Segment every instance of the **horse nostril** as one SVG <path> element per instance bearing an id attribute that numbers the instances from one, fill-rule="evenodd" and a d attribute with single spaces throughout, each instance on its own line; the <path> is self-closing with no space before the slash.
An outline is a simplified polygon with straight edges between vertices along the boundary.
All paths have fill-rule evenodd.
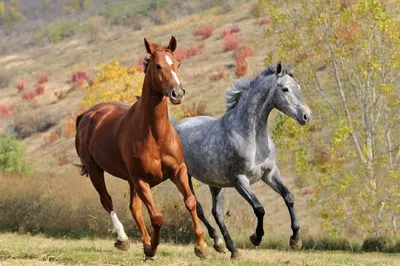
<path id="1" fill-rule="evenodd" d="M 306 114 L 304 114 L 303 117 L 305 121 L 308 121 L 308 118 Z"/>
<path id="2" fill-rule="evenodd" d="M 173 98 L 177 98 L 176 97 L 175 89 L 173 90 L 172 90 L 171 94 Z"/>
<path id="3" fill-rule="evenodd" d="M 186 90 L 182 89 L 183 93 L 183 95 L 185 95 L 185 91 Z"/>

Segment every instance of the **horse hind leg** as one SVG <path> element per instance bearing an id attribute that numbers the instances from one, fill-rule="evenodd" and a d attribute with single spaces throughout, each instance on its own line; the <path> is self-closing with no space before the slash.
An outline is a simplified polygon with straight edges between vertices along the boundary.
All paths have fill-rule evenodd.
<path id="1" fill-rule="evenodd" d="M 99 194 L 101 203 L 104 208 L 109 214 L 111 218 L 113 225 L 116 230 L 118 235 L 116 243 L 114 244 L 116 248 L 126 251 L 129 249 L 130 243 L 129 239 L 125 232 L 122 224 L 119 220 L 116 213 L 114 212 L 113 207 L 112 199 L 108 192 L 106 188 L 104 176 L 104 170 L 100 168 L 97 164 L 92 163 L 88 167 L 84 167 L 86 168 L 91 181 L 93 185 Z"/>
<path id="2" fill-rule="evenodd" d="M 231 238 L 224 221 L 224 212 L 223 208 L 224 194 L 224 190 L 221 188 L 209 186 L 212 197 L 212 213 L 223 236 L 227 247 L 228 249 L 231 253 L 231 258 L 233 259 L 237 259 L 241 257 L 240 253 L 235 246 L 233 241 Z"/>
<path id="3" fill-rule="evenodd" d="M 198 200 L 197 199 L 196 208 L 197 214 L 199 218 L 203 223 L 206 226 L 209 236 L 213 239 L 214 243 L 213 247 L 217 252 L 221 253 L 225 253 L 226 249 L 223 242 L 219 236 L 218 236 L 217 232 L 212 226 L 204 215 L 203 211 L 202 206 Z M 189 186 L 193 194 L 194 196 L 195 194 L 192 182 L 192 176 L 188 174 L 189 180 Z"/>

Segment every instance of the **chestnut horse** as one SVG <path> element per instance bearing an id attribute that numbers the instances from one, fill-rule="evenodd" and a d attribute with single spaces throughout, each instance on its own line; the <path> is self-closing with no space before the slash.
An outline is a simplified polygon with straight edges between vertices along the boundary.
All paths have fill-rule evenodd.
<path id="1" fill-rule="evenodd" d="M 145 66 L 145 77 L 140 99 L 131 106 L 118 102 L 99 103 L 77 117 L 76 150 L 82 162 L 82 175 L 88 175 L 92 183 L 99 194 L 102 205 L 109 214 L 118 235 L 115 247 L 126 251 L 129 247 L 129 240 L 122 225 L 113 209 L 112 200 L 106 188 L 104 176 L 104 170 L 112 175 L 128 181 L 130 188 L 130 210 L 141 234 L 146 258 L 151 259 L 155 257 L 159 240 L 159 234 L 163 221 L 162 215 L 155 203 L 150 189 L 169 178 L 174 183 L 184 198 L 185 205 L 192 217 L 197 243 L 195 249 L 195 254 L 200 257 L 206 256 L 207 246 L 203 238 L 203 232 L 196 211 L 196 200 L 189 187 L 187 172 L 180 140 L 168 117 L 167 97 L 174 104 L 180 104 L 185 94 L 177 74 L 179 64 L 173 54 L 176 48 L 176 39 L 172 36 L 167 47 L 149 43 L 144 39 L 146 50 L 151 55 Z M 149 213 L 153 231 L 150 238 L 142 217 L 142 202 L 146 207 Z"/>

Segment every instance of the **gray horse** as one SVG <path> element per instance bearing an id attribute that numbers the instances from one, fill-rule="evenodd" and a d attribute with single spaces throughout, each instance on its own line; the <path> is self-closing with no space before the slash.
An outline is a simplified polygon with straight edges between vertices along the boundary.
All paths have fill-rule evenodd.
<path id="1" fill-rule="evenodd" d="M 263 207 L 253 193 L 250 185 L 261 179 L 283 197 L 290 214 L 293 234 L 290 238 L 290 246 L 295 249 L 301 249 L 301 238 L 299 232 L 300 227 L 294 211 L 294 200 L 292 195 L 283 183 L 276 162 L 276 153 L 274 145 L 267 131 L 267 120 L 272 109 L 276 108 L 302 125 L 310 123 L 312 119 L 312 113 L 310 109 L 303 101 L 300 95 L 300 86 L 293 80 L 293 71 L 282 67 L 280 62 L 275 66 L 270 66 L 251 81 L 241 80 L 228 89 L 226 98 L 227 108 L 226 113 L 219 119 L 206 116 L 201 116 L 186 118 L 174 123 L 176 129 L 181 139 L 192 191 L 191 176 L 208 185 L 211 191 L 213 204 L 212 213 L 221 231 L 232 258 L 236 258 L 240 256 L 225 226 L 223 214 L 223 187 L 234 187 L 245 199 L 251 205 L 258 220 L 256 230 L 250 238 L 253 245 L 258 246 L 264 234 L 263 219 L 265 212 Z M 210 236 L 214 241 L 214 248 L 221 253 L 225 249 L 221 240 L 214 229 L 204 216 L 202 208 L 199 201 L 197 207 L 198 216 L 206 226 Z"/>

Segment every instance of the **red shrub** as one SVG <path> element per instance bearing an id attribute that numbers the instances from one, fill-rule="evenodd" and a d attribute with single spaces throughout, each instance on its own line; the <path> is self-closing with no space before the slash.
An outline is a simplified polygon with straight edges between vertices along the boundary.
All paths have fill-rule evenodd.
<path id="1" fill-rule="evenodd" d="M 57 158 L 58 161 L 58 165 L 61 166 L 71 163 L 71 161 L 67 154 L 65 152 L 60 154 L 59 154 Z"/>
<path id="2" fill-rule="evenodd" d="M 6 106 L 2 104 L 0 104 L 0 115 L 4 117 L 9 117 L 11 114 L 12 113 L 11 108 L 10 106 Z"/>
<path id="3" fill-rule="evenodd" d="M 17 82 L 16 87 L 18 92 L 20 93 L 25 89 L 26 81 L 24 79 L 21 79 L 17 80 Z"/>
<path id="4" fill-rule="evenodd" d="M 77 71 L 72 74 L 71 83 L 72 83 L 74 88 L 81 87 L 84 83 L 84 82 L 88 80 L 88 77 L 86 72 L 84 71 Z"/>
<path id="5" fill-rule="evenodd" d="M 187 59 L 188 58 L 187 56 L 187 52 L 186 52 L 184 47 L 180 46 L 178 46 L 174 52 L 174 55 L 176 59 L 180 62 L 181 62 Z"/>
<path id="6" fill-rule="evenodd" d="M 30 101 L 35 99 L 37 95 L 35 90 L 31 90 L 31 91 L 21 93 L 20 96 L 22 100 L 26 100 Z"/>
<path id="7" fill-rule="evenodd" d="M 193 32 L 193 35 L 196 37 L 200 37 L 202 41 L 208 38 L 213 34 L 213 30 L 214 30 L 213 26 L 205 26 L 203 27 L 198 29 Z"/>
<path id="8" fill-rule="evenodd" d="M 44 87 L 43 85 L 38 85 L 36 89 L 35 90 L 36 95 L 43 95 L 44 93 L 45 88 Z"/>
<path id="9" fill-rule="evenodd" d="M 302 194 L 304 195 L 302 196 L 305 196 L 314 194 L 315 190 L 314 192 L 314 189 L 310 188 L 305 188 L 307 189 L 304 189 Z"/>
<path id="10" fill-rule="evenodd" d="M 305 60 L 309 57 L 308 56 L 306 53 L 301 53 L 300 55 L 300 59 L 304 61 Z"/>
<path id="11" fill-rule="evenodd" d="M 231 32 L 225 29 L 221 31 L 221 37 L 222 39 L 231 34 Z"/>
<path id="12" fill-rule="evenodd" d="M 204 44 L 198 44 L 192 47 L 187 49 L 186 52 L 187 58 L 188 58 L 199 55 L 203 53 Z"/>
<path id="13" fill-rule="evenodd" d="M 49 135 L 44 137 L 44 141 L 43 146 L 47 146 L 47 145 L 55 143 L 58 139 L 59 141 L 59 136 L 56 131 L 52 131 Z"/>
<path id="14" fill-rule="evenodd" d="M 46 72 L 42 73 L 37 75 L 37 84 L 41 85 L 42 84 L 47 83 L 49 79 L 49 74 Z"/>
<path id="15" fill-rule="evenodd" d="M 254 56 L 255 52 L 252 50 L 246 47 L 245 47 L 241 49 L 235 53 L 235 56 L 236 60 L 242 60 L 240 59 L 244 60 L 248 57 L 250 56 Z"/>
<path id="16" fill-rule="evenodd" d="M 240 32 L 240 30 L 237 24 L 235 24 L 231 26 L 230 33 L 236 33 Z"/>
<path id="17" fill-rule="evenodd" d="M 209 80 L 216 81 L 217 81 L 225 77 L 225 70 L 223 69 L 221 69 L 212 73 L 208 76 Z"/>
<path id="18" fill-rule="evenodd" d="M 241 39 L 235 34 L 231 34 L 226 36 L 225 36 L 223 40 L 224 40 L 223 47 L 225 52 L 226 51 L 230 51 L 234 50 L 240 45 L 241 41 Z"/>
<path id="19" fill-rule="evenodd" d="M 244 59 L 242 60 L 237 60 L 236 62 L 236 66 L 235 73 L 237 77 L 241 77 L 245 75 L 247 71 L 248 66 L 246 61 Z"/>
<path id="20" fill-rule="evenodd" d="M 267 25 L 271 24 L 271 20 L 267 18 L 264 18 L 259 21 L 259 26 L 269 26 Z"/>

